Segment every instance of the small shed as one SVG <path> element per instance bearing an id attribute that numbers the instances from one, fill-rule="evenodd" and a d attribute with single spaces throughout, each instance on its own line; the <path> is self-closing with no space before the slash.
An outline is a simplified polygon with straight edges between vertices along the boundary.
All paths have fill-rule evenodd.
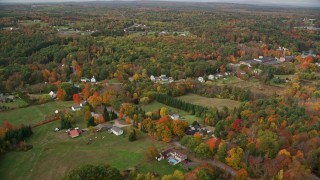
<path id="1" fill-rule="evenodd" d="M 71 130 L 69 133 L 70 137 L 74 138 L 79 136 L 79 134 L 78 130 Z"/>

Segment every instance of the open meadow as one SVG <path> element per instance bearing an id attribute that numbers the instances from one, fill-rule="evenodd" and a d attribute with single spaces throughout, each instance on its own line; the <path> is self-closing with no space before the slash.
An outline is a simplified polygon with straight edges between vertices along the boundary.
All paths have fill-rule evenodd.
<path id="1" fill-rule="evenodd" d="M 240 102 L 232 100 L 226 99 L 214 98 L 210 98 L 204 97 L 194 94 L 189 94 L 182 96 L 176 98 L 183 100 L 183 101 L 198 105 L 211 108 L 215 107 L 219 109 L 223 107 L 224 106 L 229 107 L 227 108 L 231 109 L 235 107 L 239 107 L 240 103 Z"/>
<path id="2" fill-rule="evenodd" d="M 72 101 L 52 101 L 54 102 L 49 102 L 45 104 L 36 105 L 23 108 L 15 109 L 10 111 L 0 112 L 0 124 L 1 124 L 6 120 L 8 121 L 15 126 L 16 125 L 24 124 L 27 125 L 39 122 L 45 119 L 46 116 L 54 113 L 55 110 L 59 110 L 67 108 L 71 108 L 71 107 L 73 103 Z"/>
<path id="3" fill-rule="evenodd" d="M 0 158 L 0 169 L 1 179 L 13 179 L 17 180 L 38 179 L 58 179 L 64 175 L 67 171 L 84 164 L 109 164 L 121 170 L 124 170 L 131 167 L 136 167 L 139 172 L 154 172 L 161 175 L 173 173 L 175 169 L 185 170 L 176 166 L 172 166 L 165 161 L 158 161 L 149 163 L 144 160 L 144 153 L 148 147 L 155 146 L 160 150 L 168 148 L 168 144 L 153 140 L 145 134 L 140 134 L 137 141 L 129 142 L 127 135 L 117 136 L 106 132 L 94 133 L 85 132 L 79 137 L 73 139 L 67 135 L 66 131 L 53 132 L 54 128 L 60 127 L 60 121 L 54 121 L 54 122 L 33 128 L 33 134 L 26 142 L 34 146 L 31 150 L 24 152 L 8 152 Z M 46 115 L 50 114 L 56 109 L 69 108 L 73 102 L 51 102 L 46 104 L 28 107 L 0 113 L 1 123 L 7 118 L 14 125 L 34 123 L 42 120 Z M 79 117 L 75 125 L 85 126 Z M 91 144 L 87 144 L 90 138 L 93 140 Z"/>

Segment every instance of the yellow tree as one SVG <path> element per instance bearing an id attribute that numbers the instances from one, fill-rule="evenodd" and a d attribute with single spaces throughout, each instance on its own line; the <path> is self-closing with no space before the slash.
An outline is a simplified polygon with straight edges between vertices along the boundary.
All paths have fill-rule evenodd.
<path id="1" fill-rule="evenodd" d="M 102 103 L 102 99 L 96 91 L 92 96 L 90 96 L 88 100 L 89 102 L 92 106 L 94 108 Z"/>
<path id="2" fill-rule="evenodd" d="M 188 123 L 186 121 L 180 120 L 176 120 L 174 121 L 173 122 L 173 133 L 178 136 L 181 137 L 185 134 L 185 130 L 188 126 Z"/>
<path id="3" fill-rule="evenodd" d="M 228 151 L 228 157 L 226 159 L 227 164 L 235 169 L 239 169 L 240 163 L 243 156 L 243 149 L 239 147 L 234 147 Z"/>
<path id="4" fill-rule="evenodd" d="M 169 114 L 168 113 L 168 112 L 166 107 L 162 107 L 160 110 L 160 116 L 163 117 Z"/>

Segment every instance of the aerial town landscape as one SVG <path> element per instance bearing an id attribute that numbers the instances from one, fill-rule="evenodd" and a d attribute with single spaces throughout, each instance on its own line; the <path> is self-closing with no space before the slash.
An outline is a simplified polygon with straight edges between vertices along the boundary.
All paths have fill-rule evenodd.
<path id="1" fill-rule="evenodd" d="M 320 178 L 320 2 L 310 0 L 300 4 L 293 0 L 257 4 L 244 1 L 197 2 L 187 1 L 50 1 L 5 1 L 0 4 L 0 180 L 53 180 L 57 179 L 76 180 L 124 179 L 141 180 L 193 180 L 232 179 L 316 180 Z"/>

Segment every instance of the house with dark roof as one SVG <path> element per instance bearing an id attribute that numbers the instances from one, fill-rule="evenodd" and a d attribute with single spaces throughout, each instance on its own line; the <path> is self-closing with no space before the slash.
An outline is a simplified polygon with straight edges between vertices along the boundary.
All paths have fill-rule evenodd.
<path id="1" fill-rule="evenodd" d="M 245 60 L 240 62 L 240 64 L 247 65 L 245 66 L 252 67 L 252 66 L 257 64 L 268 65 L 277 65 L 282 63 L 281 61 L 276 58 L 268 57 L 264 57 L 260 56 L 259 58 L 251 60 Z"/>
<path id="2" fill-rule="evenodd" d="M 108 130 L 112 128 L 112 125 L 111 124 L 103 123 L 104 124 L 99 124 L 94 127 L 96 130 L 97 131 L 103 131 Z"/>

